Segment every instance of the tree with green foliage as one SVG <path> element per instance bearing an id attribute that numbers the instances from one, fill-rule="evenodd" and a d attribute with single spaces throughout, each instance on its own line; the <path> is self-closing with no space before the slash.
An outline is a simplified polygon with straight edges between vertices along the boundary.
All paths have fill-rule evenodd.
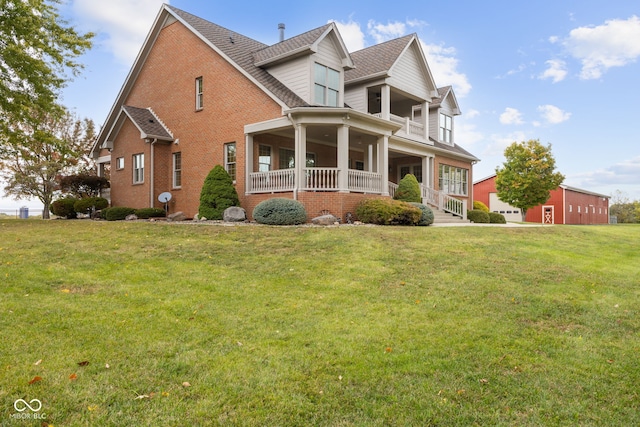
<path id="1" fill-rule="evenodd" d="M 617 189 L 611 200 L 611 204 L 609 212 L 611 216 L 615 216 L 617 223 L 640 223 L 640 201 L 631 201 L 624 192 Z"/>
<path id="2" fill-rule="evenodd" d="M 223 219 L 224 210 L 232 206 L 239 206 L 239 198 L 232 179 L 226 170 L 220 165 L 216 165 L 209 173 L 206 178 L 203 185 L 200 196 L 199 217 L 204 217 L 211 220 L 219 220 Z"/>
<path id="3" fill-rule="evenodd" d="M 397 188 L 394 195 L 394 199 L 407 202 L 421 203 L 422 201 L 420 185 L 415 175 L 411 174 L 407 174 L 401 179 Z"/>
<path id="4" fill-rule="evenodd" d="M 34 127 L 38 116 L 32 114 L 34 110 L 47 113 L 51 117 L 58 117 L 64 115 L 64 110 L 57 102 L 59 91 L 72 77 L 67 74 L 77 75 L 83 66 L 74 60 L 91 47 L 92 33 L 80 34 L 59 15 L 57 7 L 62 0 L 2 0 L 0 14 L 0 147 L 8 143 L 9 139 L 24 138 L 25 142 L 31 139 L 29 135 L 22 135 L 26 128 Z"/>
<path id="5" fill-rule="evenodd" d="M 90 148 L 93 136 L 87 134 L 87 128 L 78 125 L 81 121 L 75 119 L 67 111 L 63 116 L 51 115 L 46 112 L 38 112 L 31 110 L 34 118 L 31 124 L 22 124 L 19 132 L 12 132 L 6 140 L 6 144 L 0 146 L 0 178 L 4 179 L 7 184 L 4 189 L 7 196 L 12 196 L 17 199 L 26 198 L 37 198 L 44 204 L 43 218 L 48 219 L 52 200 L 59 186 L 58 181 L 59 175 L 77 170 L 83 156 Z M 89 126 L 89 132 L 94 128 Z"/>
<path id="6" fill-rule="evenodd" d="M 502 168 L 496 168 L 496 186 L 498 199 L 521 210 L 523 222 L 525 219 L 527 210 L 533 207 L 546 202 L 550 196 L 550 191 L 556 189 L 564 180 L 564 176 L 560 173 L 555 171 L 555 160 L 551 152 L 551 145 L 544 146 L 537 140 L 531 140 L 520 143 L 515 142 L 505 149 L 505 161 Z"/>

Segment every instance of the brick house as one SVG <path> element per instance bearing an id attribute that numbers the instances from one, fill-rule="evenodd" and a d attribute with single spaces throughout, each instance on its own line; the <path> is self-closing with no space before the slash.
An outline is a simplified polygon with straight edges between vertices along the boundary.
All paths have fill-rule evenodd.
<path id="1" fill-rule="evenodd" d="M 549 199 L 543 204 L 528 209 L 526 213 L 526 222 L 549 224 L 609 224 L 609 196 L 564 185 L 560 185 L 557 189 L 551 191 Z M 482 202 L 488 206 L 490 211 L 502 213 L 508 221 L 521 222 L 522 218 L 520 210 L 498 199 L 495 181 L 495 174 L 474 183 L 474 200 Z"/>
<path id="2" fill-rule="evenodd" d="M 334 22 L 293 37 L 269 46 L 168 5 L 163 5 L 131 70 L 114 103 L 93 148 L 101 174 L 109 174 L 111 182 L 110 196 L 111 206 L 162 207 L 157 195 L 171 192 L 170 212 L 181 211 L 190 217 L 198 212 L 200 190 L 207 174 L 216 164 L 223 165 L 233 178 L 242 204 L 249 215 L 260 201 L 273 197 L 295 198 L 304 204 L 310 219 L 327 210 L 342 219 L 364 197 L 391 197 L 399 181 L 406 173 L 414 173 L 422 185 L 424 202 L 466 218 L 466 207 L 472 199 L 472 166 L 478 159 L 455 143 L 454 117 L 461 114 L 452 87 L 437 88 L 415 33 L 349 54 Z"/>

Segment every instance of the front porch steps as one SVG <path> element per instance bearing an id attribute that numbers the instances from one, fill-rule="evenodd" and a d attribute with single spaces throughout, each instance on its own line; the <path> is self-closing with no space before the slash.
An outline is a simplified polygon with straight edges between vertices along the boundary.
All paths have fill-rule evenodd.
<path id="1" fill-rule="evenodd" d="M 438 209 L 432 206 L 430 206 L 434 214 L 434 224 L 453 223 L 470 223 L 470 220 L 463 220 L 460 216 L 456 216 L 452 214 Z"/>

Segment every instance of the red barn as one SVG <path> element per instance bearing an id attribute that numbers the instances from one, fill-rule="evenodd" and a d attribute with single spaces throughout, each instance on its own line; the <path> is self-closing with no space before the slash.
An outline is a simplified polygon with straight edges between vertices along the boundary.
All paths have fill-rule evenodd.
<path id="1" fill-rule="evenodd" d="M 550 192 L 550 197 L 545 203 L 529 209 L 526 214 L 526 222 L 549 224 L 609 224 L 609 196 L 564 185 L 560 185 L 557 189 Z M 480 201 L 487 205 L 492 212 L 498 212 L 504 215 L 507 221 L 522 221 L 520 210 L 498 199 L 495 182 L 496 174 L 473 183 L 474 201 Z"/>

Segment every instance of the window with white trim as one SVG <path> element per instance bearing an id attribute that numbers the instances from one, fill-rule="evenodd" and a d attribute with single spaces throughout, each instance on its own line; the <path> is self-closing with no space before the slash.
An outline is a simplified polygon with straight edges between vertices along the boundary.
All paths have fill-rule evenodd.
<path id="1" fill-rule="evenodd" d="M 340 72 L 320 64 L 316 63 L 314 65 L 314 97 L 315 103 L 321 105 L 337 107 L 339 102 L 340 86 Z"/>
<path id="2" fill-rule="evenodd" d="M 118 157 L 116 160 L 116 170 L 119 170 L 124 169 L 125 164 L 124 159 L 124 157 Z"/>
<path id="3" fill-rule="evenodd" d="M 133 155 L 132 163 L 133 165 L 133 184 L 139 184 L 144 182 L 144 155 L 145 154 L 142 153 Z"/>
<path id="4" fill-rule="evenodd" d="M 468 169 L 461 168 L 447 165 L 439 164 L 439 190 L 445 193 L 448 194 L 468 196 Z"/>
<path id="5" fill-rule="evenodd" d="M 196 110 L 202 110 L 203 108 L 203 78 L 202 76 L 195 79 L 195 106 Z"/>
<path id="6" fill-rule="evenodd" d="M 181 188 L 181 175 L 182 169 L 181 152 L 173 153 L 173 188 Z"/>
<path id="7" fill-rule="evenodd" d="M 444 143 L 451 144 L 453 143 L 452 134 L 452 117 L 442 113 L 440 113 L 439 124 L 439 140 Z"/>
<path id="8" fill-rule="evenodd" d="M 224 154 L 225 168 L 227 172 L 231 177 L 234 182 L 236 181 L 236 143 L 235 142 L 231 143 L 224 144 Z"/>
<path id="9" fill-rule="evenodd" d="M 259 145 L 259 163 L 258 172 L 266 172 L 271 170 L 271 147 L 266 145 Z"/>
<path id="10" fill-rule="evenodd" d="M 295 167 L 295 151 L 290 149 L 284 148 L 280 148 L 279 153 L 279 169 L 291 169 Z M 306 167 L 314 167 L 316 163 L 316 157 L 315 153 L 306 152 Z"/>

